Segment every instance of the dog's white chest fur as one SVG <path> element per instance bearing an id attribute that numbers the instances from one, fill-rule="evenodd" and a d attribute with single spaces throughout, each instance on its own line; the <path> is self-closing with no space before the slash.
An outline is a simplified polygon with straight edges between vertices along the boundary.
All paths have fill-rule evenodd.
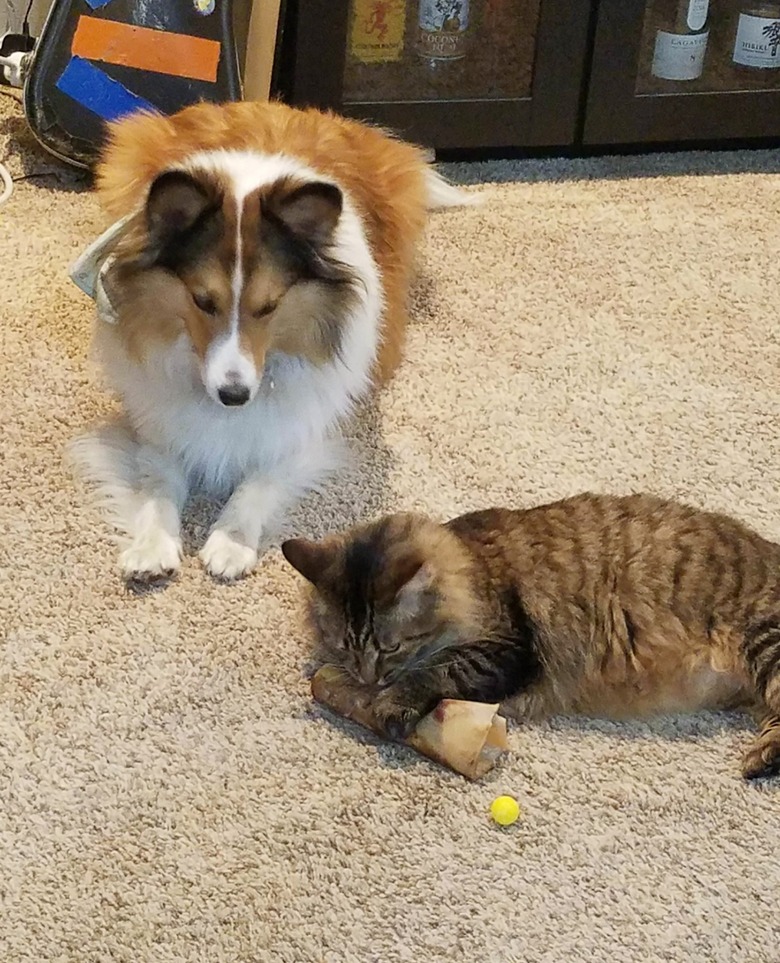
<path id="1" fill-rule="evenodd" d="M 344 358 L 318 367 L 302 360 L 279 355 L 269 357 L 259 393 L 248 405 L 224 409 L 205 392 L 190 343 L 185 336 L 143 364 L 127 357 L 115 328 L 98 321 L 96 345 L 109 385 L 119 396 L 139 441 L 175 459 L 191 485 L 201 486 L 210 493 L 223 494 L 235 488 L 248 474 L 274 470 L 287 459 L 305 459 L 308 450 L 316 460 L 321 445 L 367 388 L 376 345 L 376 320 L 366 316 L 354 322 L 345 344 Z"/>

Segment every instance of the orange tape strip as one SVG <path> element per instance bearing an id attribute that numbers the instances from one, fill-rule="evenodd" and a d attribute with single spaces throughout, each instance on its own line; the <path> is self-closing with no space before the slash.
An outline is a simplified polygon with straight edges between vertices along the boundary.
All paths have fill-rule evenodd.
<path id="1" fill-rule="evenodd" d="M 216 82 L 221 44 L 216 41 L 142 27 L 81 15 L 72 43 L 72 53 L 82 58 L 175 76 L 211 82 Z"/>

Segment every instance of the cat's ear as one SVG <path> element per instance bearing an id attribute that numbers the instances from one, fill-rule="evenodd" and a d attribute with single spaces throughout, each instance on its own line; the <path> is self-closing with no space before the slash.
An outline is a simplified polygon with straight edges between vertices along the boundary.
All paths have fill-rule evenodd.
<path id="1" fill-rule="evenodd" d="M 431 565 L 419 559 L 410 559 L 400 570 L 398 574 L 397 588 L 394 603 L 396 611 L 401 618 L 410 619 L 423 614 L 427 607 L 431 604 L 435 582 L 435 575 Z"/>
<path id="2" fill-rule="evenodd" d="M 334 557 L 336 548 L 324 542 L 319 542 L 301 538 L 293 538 L 282 543 L 281 550 L 286 560 L 305 578 L 317 588 L 321 588 Z"/>

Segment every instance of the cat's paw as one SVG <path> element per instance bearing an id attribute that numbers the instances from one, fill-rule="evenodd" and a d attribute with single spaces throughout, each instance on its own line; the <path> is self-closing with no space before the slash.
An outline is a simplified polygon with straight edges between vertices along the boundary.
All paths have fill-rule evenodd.
<path id="1" fill-rule="evenodd" d="M 257 550 L 237 540 L 226 531 L 216 528 L 209 536 L 200 553 L 200 558 L 210 575 L 217 579 L 224 581 L 233 581 L 250 573 L 257 564 L 258 556 Z"/>
<path id="2" fill-rule="evenodd" d="M 394 741 L 403 741 L 410 736 L 424 715 L 418 708 L 398 701 L 393 697 L 380 693 L 371 705 L 372 714 L 383 735 Z"/>
<path id="3" fill-rule="evenodd" d="M 415 710 L 408 709 L 391 718 L 384 721 L 384 729 L 389 739 L 400 742 L 405 740 L 411 736 L 423 716 Z"/>
<path id="4" fill-rule="evenodd" d="M 750 747 L 745 754 L 742 761 L 742 774 L 745 779 L 751 780 L 773 776 L 780 773 L 780 741 L 776 732 L 772 732 L 772 738 L 760 737 Z"/>
<path id="5" fill-rule="evenodd" d="M 124 580 L 132 591 L 142 591 L 161 586 L 178 574 L 181 562 L 181 541 L 161 529 L 145 532 L 135 538 L 130 546 L 121 553 L 120 560 L 120 567 Z"/>

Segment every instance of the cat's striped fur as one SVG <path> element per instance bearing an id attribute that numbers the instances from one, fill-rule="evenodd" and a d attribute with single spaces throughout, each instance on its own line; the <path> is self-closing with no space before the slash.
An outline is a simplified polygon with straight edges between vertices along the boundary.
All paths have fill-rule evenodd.
<path id="1" fill-rule="evenodd" d="M 732 519 L 647 495 L 616 497 L 587 494 L 523 511 L 492 509 L 462 516 L 444 525 L 417 515 L 393 515 L 317 543 L 295 538 L 282 547 L 287 558 L 315 587 L 312 606 L 320 659 L 341 665 L 375 690 L 375 707 L 388 735 L 402 736 L 442 697 L 502 702 L 504 713 L 533 720 L 557 713 L 626 717 L 709 708 L 749 707 L 764 724 L 742 763 L 747 778 L 780 771 L 780 548 Z"/>

